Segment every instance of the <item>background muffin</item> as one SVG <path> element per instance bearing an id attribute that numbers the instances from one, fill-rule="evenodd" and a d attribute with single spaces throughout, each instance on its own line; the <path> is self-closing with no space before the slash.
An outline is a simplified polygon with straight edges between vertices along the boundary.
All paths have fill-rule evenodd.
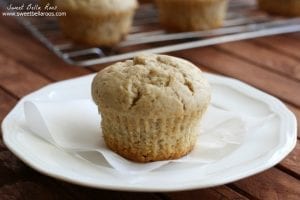
<path id="1" fill-rule="evenodd" d="M 105 142 L 109 148 L 124 157 L 134 161 L 143 162 L 171 159 L 175 159 L 187 154 L 193 149 L 198 135 L 197 129 L 197 125 L 203 114 L 206 110 L 210 100 L 210 88 L 208 83 L 198 68 L 189 62 L 178 58 L 162 55 L 152 55 L 150 56 L 139 56 L 127 61 L 114 64 L 99 72 L 94 79 L 92 85 L 92 93 L 93 99 L 98 106 L 102 119 L 101 124 Z"/>
<path id="2" fill-rule="evenodd" d="M 219 27 L 223 24 L 223 20 L 225 16 L 227 7 L 227 0 L 156 0 L 156 3 L 159 10 L 159 15 L 161 24 L 165 27 L 170 30 L 177 31 L 193 31 L 210 29 L 214 28 Z"/>
<path id="3" fill-rule="evenodd" d="M 276 14 L 288 16 L 300 16 L 300 0 L 258 0 L 258 2 L 259 8 L 273 14 Z"/>
<path id="4" fill-rule="evenodd" d="M 59 18 L 61 27 L 63 31 L 67 36 L 76 41 L 87 44 L 92 45 L 99 45 L 110 46 L 115 44 L 119 42 L 129 31 L 131 25 L 134 12 L 137 7 L 137 0 L 57 0 L 56 2 L 60 10 L 66 12 L 67 16 Z"/>

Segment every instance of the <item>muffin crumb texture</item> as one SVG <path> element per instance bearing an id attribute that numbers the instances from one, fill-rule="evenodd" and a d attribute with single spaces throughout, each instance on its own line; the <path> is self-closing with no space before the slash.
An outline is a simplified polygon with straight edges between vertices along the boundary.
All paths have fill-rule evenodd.
<path id="1" fill-rule="evenodd" d="M 174 159 L 178 158 L 190 152 L 193 148 L 197 139 L 197 125 L 207 107 L 210 100 L 210 88 L 208 83 L 203 76 L 201 71 L 191 63 L 182 59 L 163 55 L 143 55 L 127 61 L 114 64 L 99 72 L 94 79 L 92 85 L 92 95 L 95 102 L 97 104 L 102 117 L 101 125 L 105 141 L 109 148 L 126 158 L 140 162 L 147 162 L 159 160 Z"/>
<path id="2" fill-rule="evenodd" d="M 102 78 L 95 78 L 93 84 L 93 100 L 104 109 L 108 108 L 120 112 L 135 116 L 157 116 L 169 114 L 171 115 L 180 116 L 187 112 L 191 112 L 200 107 L 207 102 L 208 98 L 207 91 L 209 88 L 208 82 L 203 77 L 201 71 L 192 64 L 184 60 L 168 56 L 160 55 L 156 56 L 138 56 L 131 60 L 117 63 L 99 72 L 97 76 Z"/>

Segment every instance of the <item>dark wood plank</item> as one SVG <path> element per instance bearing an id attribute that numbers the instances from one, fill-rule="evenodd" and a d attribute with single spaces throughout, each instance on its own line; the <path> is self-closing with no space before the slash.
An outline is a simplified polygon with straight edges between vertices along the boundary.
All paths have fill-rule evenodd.
<path id="1" fill-rule="evenodd" d="M 1 101 L 0 106 L 0 121 L 1 123 L 4 118 L 13 107 L 16 104 L 17 100 L 13 97 L 5 92 L 4 90 L 0 88 L 0 103 Z"/>
<path id="2" fill-rule="evenodd" d="M 295 148 L 279 165 L 280 169 L 282 169 L 289 173 L 290 173 L 299 179 L 300 179 L 300 144 L 300 140 L 298 140 Z"/>
<path id="3" fill-rule="evenodd" d="M 4 88 L 15 95 L 19 97 L 21 97 L 49 83 L 49 80 L 48 80 L 36 73 L 28 69 L 19 63 L 15 62 L 12 58 L 7 57 L 0 53 L 0 86 Z"/>
<path id="4" fill-rule="evenodd" d="M 7 93 L 1 88 L 0 89 L 0 121 L 2 124 L 2 121 L 4 118 L 9 112 L 13 107 L 16 104 L 17 100 L 13 97 Z M 4 144 L 2 140 L 2 132 L 0 129 L 0 152 L 4 151 L 8 150 L 7 149 Z"/>
<path id="5" fill-rule="evenodd" d="M 22 162 L 14 155 L 9 151 L 7 149 L 0 152 L 0 175 L 1 177 L 0 182 L 0 186 L 10 183 L 14 183 L 13 182 L 29 176 L 33 174 L 34 174 L 32 169 L 27 166 Z"/>
<path id="6" fill-rule="evenodd" d="M 211 188 L 226 198 L 231 199 L 229 200 L 234 199 L 239 200 L 250 199 L 250 198 L 243 195 L 232 189 L 227 186 L 221 186 L 217 187 Z"/>
<path id="7" fill-rule="evenodd" d="M 5 151 L 7 149 L 3 141 L 2 142 L 2 137 L 0 140 L 0 152 Z M 2 136 L 2 133 L 1 134 Z"/>
<path id="8" fill-rule="evenodd" d="M 96 73 L 100 71 L 106 67 L 110 66 L 110 65 L 114 63 L 106 63 L 104 64 L 100 64 L 89 67 L 92 71 Z"/>
<path id="9" fill-rule="evenodd" d="M 266 37 L 258 38 L 252 41 L 263 46 L 268 47 L 272 50 L 275 51 L 288 55 L 292 56 L 298 59 L 300 59 L 300 53 L 299 49 L 300 45 L 300 40 L 295 38 L 289 37 L 287 37 L 283 35 L 277 35 L 279 36 Z"/>
<path id="10" fill-rule="evenodd" d="M 299 130 L 300 124 L 300 108 L 295 107 L 290 105 L 287 105 L 290 110 L 294 113 L 297 119 L 297 126 L 298 128 L 297 133 L 299 139 L 300 137 L 300 128 Z"/>
<path id="11" fill-rule="evenodd" d="M 281 199 L 298 200 L 300 195 L 300 181 L 291 176 L 275 168 L 271 169 L 257 175 L 249 177 L 250 178 L 243 179 L 237 182 L 233 183 L 235 186 L 245 191 L 250 194 L 254 197 L 258 199 L 269 200 L 277 199 Z"/>
<path id="12" fill-rule="evenodd" d="M 9 17 L 0 15 L 0 19 L 1 23 L 2 24 L 9 28 L 10 29 L 15 32 L 17 32 L 21 34 L 27 34 L 26 28 L 25 30 L 22 25 L 16 20 L 17 19 L 13 17 Z M 0 12 L 6 12 L 4 11 L 7 10 L 2 7 L 0 7 Z"/>
<path id="13" fill-rule="evenodd" d="M 296 33 L 292 33 L 285 35 L 288 37 L 293 37 L 299 39 L 300 39 L 300 32 L 294 32 Z"/>
<path id="14" fill-rule="evenodd" d="M 36 41 L 36 39 L 31 36 L 32 35 L 19 33 L 11 30 L 4 25 L 0 23 L 0 44 L 0 51 L 7 55 L 11 57 L 28 67 L 32 69 L 46 77 L 50 78 L 53 80 L 61 80 L 78 76 L 83 75 L 90 73 L 90 70 L 83 68 L 72 66 L 67 64 L 47 49 L 40 43 Z"/>
<path id="15" fill-rule="evenodd" d="M 11 183 L 15 181 L 19 180 L 23 177 L 28 176 L 33 172 L 33 170 L 27 166 L 8 150 L 5 146 L 2 140 L 2 132 L 0 131 L 1 138 L 0 141 L 0 187 L 5 184 Z M 17 99 L 13 97 L 0 88 L 0 121 L 2 122 L 3 119 L 13 107 L 16 103 Z M 3 71 L 1 70 L 0 70 L 1 73 Z M 0 78 L 1 81 L 3 79 L 1 78 Z"/>
<path id="16" fill-rule="evenodd" d="M 70 200 L 75 198 L 73 197 L 72 197 L 67 194 L 63 191 L 59 191 L 58 189 L 51 187 L 48 185 L 44 183 L 39 182 L 23 181 L 19 181 L 14 183 L 5 185 L 0 188 L 0 196 L 2 200 L 37 200 L 41 199 L 48 200 L 54 200 L 63 199 Z"/>
<path id="17" fill-rule="evenodd" d="M 187 57 L 193 62 L 198 65 L 203 65 L 220 73 L 225 75 L 239 79 L 261 89 L 282 99 L 297 106 L 300 106 L 300 95 L 299 90 L 300 86 L 300 82 L 295 81 L 288 78 L 259 67 L 255 65 L 234 57 L 211 47 L 206 48 L 200 48 L 189 50 L 184 51 L 177 53 L 177 55 Z"/>
<path id="18" fill-rule="evenodd" d="M 67 192 L 78 199 L 83 199 L 81 200 L 90 199 L 104 199 L 121 200 L 119 199 L 126 200 L 161 200 L 160 196 L 153 193 L 146 193 L 140 192 L 142 193 L 130 192 L 112 191 L 108 190 L 94 189 L 86 187 L 79 186 L 67 183 L 61 182 L 61 184 L 65 190 Z"/>
<path id="19" fill-rule="evenodd" d="M 239 42 L 227 43 L 217 46 L 217 48 L 230 53 L 241 58 L 246 60 L 252 63 L 260 66 L 280 73 L 288 77 L 300 80 L 300 61 L 290 57 L 282 54 L 278 52 L 273 51 L 263 46 L 260 46 L 252 42 L 248 41 L 241 41 Z"/>
<path id="20" fill-rule="evenodd" d="M 209 189 L 205 189 L 189 191 L 167 193 L 168 198 L 172 200 L 193 200 L 200 199 L 211 200 L 220 199 L 229 200 L 234 199 L 239 200 L 243 200 L 250 199 L 246 197 L 233 190 L 226 186 L 220 186 L 213 188 Z"/>

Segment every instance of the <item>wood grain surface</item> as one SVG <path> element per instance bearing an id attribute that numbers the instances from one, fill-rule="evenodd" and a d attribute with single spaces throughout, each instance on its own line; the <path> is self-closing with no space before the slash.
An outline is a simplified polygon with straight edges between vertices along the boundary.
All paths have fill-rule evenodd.
<path id="1" fill-rule="evenodd" d="M 20 199 L 32 200 L 39 199 L 114 199 L 119 200 L 123 199 L 144 200 L 189 200 L 203 199 L 207 200 L 222 199 L 232 199 L 236 200 L 255 199 L 270 200 L 279 199 L 296 200 L 300 199 L 300 144 L 299 139 L 296 147 L 290 155 L 277 165 L 270 169 L 258 174 L 226 185 L 205 189 L 189 191 L 168 193 L 144 193 L 122 192 L 87 188 L 60 181 L 43 175 L 33 170 L 17 158 L 6 148 L 1 138 L 0 143 L 0 200 Z M 199 48 L 171 53 L 174 55 L 185 58 L 193 62 L 205 71 L 220 74 L 239 79 L 279 98 L 296 114 L 299 125 L 300 115 L 300 33 L 268 37 L 219 45 L 213 47 Z M 21 97 L 46 85 L 57 81 L 92 73 L 104 68 L 107 65 L 99 65 L 88 69 L 68 65 L 61 60 L 37 41 L 12 18 L 8 17 L 0 17 L 0 120 L 2 121 L 6 114 L 10 111 Z"/>

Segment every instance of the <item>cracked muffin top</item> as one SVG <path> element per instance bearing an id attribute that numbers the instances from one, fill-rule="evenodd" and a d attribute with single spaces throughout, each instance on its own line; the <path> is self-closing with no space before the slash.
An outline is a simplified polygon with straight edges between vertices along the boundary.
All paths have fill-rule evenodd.
<path id="1" fill-rule="evenodd" d="M 117 112 L 120 114 L 144 117 L 152 117 L 180 116 L 200 111 L 206 106 L 210 100 L 211 91 L 208 83 L 200 69 L 188 61 L 175 57 L 163 55 L 141 55 L 133 58 L 135 59 L 116 63 L 99 72 L 94 79 L 92 83 L 92 96 L 94 101 L 98 106 L 100 112 Z"/>

